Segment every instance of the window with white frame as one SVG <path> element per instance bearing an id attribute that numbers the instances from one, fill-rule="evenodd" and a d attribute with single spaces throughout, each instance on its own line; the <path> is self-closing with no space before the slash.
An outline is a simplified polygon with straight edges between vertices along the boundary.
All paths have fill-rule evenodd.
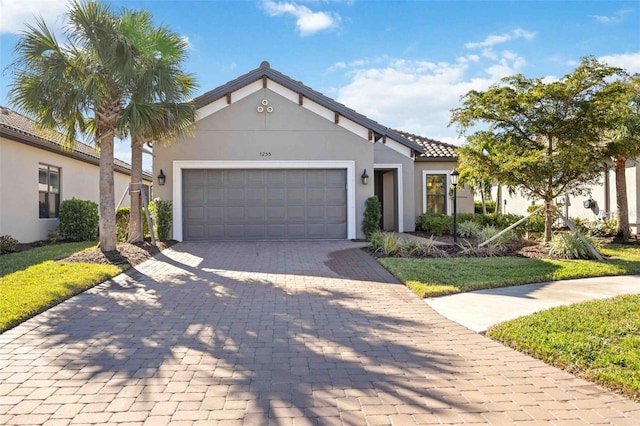
<path id="1" fill-rule="evenodd" d="M 39 192 L 39 218 L 57 218 L 58 216 L 60 203 L 60 168 L 54 166 L 43 164 L 39 164 L 39 184 L 38 188 Z"/>
<path id="2" fill-rule="evenodd" d="M 447 204 L 447 172 L 425 172 L 423 174 L 423 212 L 428 213 L 437 213 L 446 214 L 448 213 Z"/>

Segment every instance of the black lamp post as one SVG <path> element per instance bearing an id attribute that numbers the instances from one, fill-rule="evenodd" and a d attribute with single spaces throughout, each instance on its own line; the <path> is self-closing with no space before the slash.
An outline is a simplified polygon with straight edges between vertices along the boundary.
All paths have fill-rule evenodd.
<path id="1" fill-rule="evenodd" d="M 457 188 L 459 175 L 458 171 L 454 169 L 450 175 L 451 179 L 451 183 L 453 187 L 453 233 L 454 243 L 457 243 Z"/>

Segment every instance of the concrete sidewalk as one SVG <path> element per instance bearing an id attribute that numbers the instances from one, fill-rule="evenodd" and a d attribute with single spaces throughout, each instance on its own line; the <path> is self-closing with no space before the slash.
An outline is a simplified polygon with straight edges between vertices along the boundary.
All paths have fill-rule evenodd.
<path id="1" fill-rule="evenodd" d="M 483 290 L 435 298 L 427 299 L 426 303 L 443 316 L 476 332 L 484 332 L 493 325 L 556 306 L 567 305 L 597 299 L 604 299 L 624 294 L 640 294 L 640 276 L 612 276 L 594 278 L 567 280 Z"/>

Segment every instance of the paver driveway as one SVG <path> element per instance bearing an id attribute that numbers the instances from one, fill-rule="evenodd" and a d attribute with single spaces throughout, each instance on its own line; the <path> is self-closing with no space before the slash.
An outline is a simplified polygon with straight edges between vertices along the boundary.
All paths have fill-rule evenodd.
<path id="1" fill-rule="evenodd" d="M 361 243 L 327 242 L 179 244 L 137 268 L 52 309 L 0 336 L 0 424 L 193 424 L 387 424 L 476 423 L 637 424 L 640 418 L 640 405 L 507 348 L 439 316 L 359 249 Z"/>

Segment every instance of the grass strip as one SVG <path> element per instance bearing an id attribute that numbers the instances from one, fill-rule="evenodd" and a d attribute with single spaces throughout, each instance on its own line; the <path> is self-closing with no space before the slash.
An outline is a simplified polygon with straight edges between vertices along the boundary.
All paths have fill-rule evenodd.
<path id="1" fill-rule="evenodd" d="M 590 260 L 555 260 L 514 257 L 452 258 L 426 258 L 422 259 L 404 258 L 381 258 L 377 260 L 393 274 L 421 297 L 433 297 L 475 290 L 558 280 L 602 276 L 640 274 L 640 248 L 611 244 L 602 249 L 602 253 L 610 257 L 607 261 L 601 262 Z"/>
<path id="2" fill-rule="evenodd" d="M 487 331 L 488 336 L 519 351 L 526 353 L 548 363 L 623 394 L 640 402 L 640 295 L 626 295 L 604 300 L 599 300 L 553 308 L 497 325 Z"/>
<path id="3" fill-rule="evenodd" d="M 119 266 L 75 263 L 56 262 L 49 260 L 3 276 L 0 280 L 0 333 L 73 296 L 122 272 L 123 268 Z"/>
<path id="4" fill-rule="evenodd" d="M 79 251 L 95 247 L 98 241 L 85 241 L 83 242 L 78 242 L 58 244 L 38 247 L 25 251 L 15 253 L 0 255 L 0 277 L 18 271 L 47 260 L 54 260 L 61 259 Z"/>

